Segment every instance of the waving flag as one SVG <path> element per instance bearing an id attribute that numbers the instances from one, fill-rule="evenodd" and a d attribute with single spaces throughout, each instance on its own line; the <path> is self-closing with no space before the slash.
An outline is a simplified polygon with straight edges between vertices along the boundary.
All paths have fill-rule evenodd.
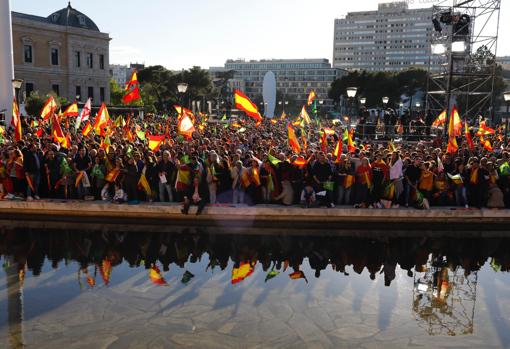
<path id="1" fill-rule="evenodd" d="M 299 271 L 292 272 L 294 273 L 289 274 L 289 277 L 294 280 L 301 279 L 301 278 L 304 279 L 308 284 L 308 281 L 303 271 L 297 270 Z"/>
<path id="2" fill-rule="evenodd" d="M 434 127 L 438 127 L 442 125 L 446 122 L 446 110 L 443 110 L 437 118 L 433 123 L 432 126 Z"/>
<path id="3" fill-rule="evenodd" d="M 465 120 L 465 129 L 464 131 L 466 139 L 467 142 L 470 150 L 473 151 L 475 146 L 474 145 L 470 132 L 469 127 L 467 120 Z"/>
<path id="4" fill-rule="evenodd" d="M 75 102 L 66 108 L 66 109 L 63 114 L 64 117 L 75 117 L 79 116 L 77 102 Z"/>
<path id="5" fill-rule="evenodd" d="M 452 113 L 451 114 L 453 118 L 453 125 L 454 135 L 457 136 L 461 136 L 462 132 L 462 122 L 459 115 L 456 105 L 454 105 L 452 109 Z"/>
<path id="6" fill-rule="evenodd" d="M 479 125 L 479 130 L 477 131 L 476 136 L 481 136 L 486 135 L 495 134 L 495 130 L 487 126 L 485 121 L 481 121 Z"/>
<path id="7" fill-rule="evenodd" d="M 306 110 L 305 106 L 303 106 L 301 112 L 299 116 L 308 124 L 312 123 L 309 115 Z"/>
<path id="8" fill-rule="evenodd" d="M 43 108 L 41 111 L 41 117 L 44 121 L 49 120 L 51 116 L 55 111 L 57 109 L 57 105 L 53 97 L 53 96 L 50 95 Z"/>
<path id="9" fill-rule="evenodd" d="M 339 136 L 338 141 L 333 154 L 336 158 L 336 162 L 339 162 L 340 158 L 340 157 L 342 154 L 342 141 L 340 137 Z"/>
<path id="10" fill-rule="evenodd" d="M 165 138 L 165 135 L 154 135 L 152 136 L 147 136 L 149 144 L 148 142 L 149 149 L 153 151 L 157 151 L 161 145 Z"/>
<path id="11" fill-rule="evenodd" d="M 104 134 L 103 130 L 107 125 L 110 119 L 108 111 L 106 106 L 103 102 L 95 118 L 93 127 L 96 134 Z"/>
<path id="12" fill-rule="evenodd" d="M 232 271 L 231 283 L 234 284 L 238 283 L 242 281 L 253 273 L 256 262 L 252 266 L 250 262 L 241 262 L 239 266 L 240 267 L 235 268 L 235 266 Z"/>
<path id="13" fill-rule="evenodd" d="M 314 90 L 311 90 L 308 97 L 307 102 L 307 104 L 308 106 L 312 104 L 312 103 L 315 99 L 316 98 L 316 94 Z"/>
<path id="14" fill-rule="evenodd" d="M 83 108 L 76 121 L 75 126 L 75 130 L 78 130 L 80 126 L 81 122 L 83 122 L 89 120 L 89 118 L 91 111 L 91 98 L 89 98 L 85 104 Z"/>
<path id="15" fill-rule="evenodd" d="M 295 153 L 298 154 L 301 152 L 301 148 L 299 144 L 298 140 L 295 134 L 295 132 L 291 124 L 289 123 L 287 127 L 288 131 L 288 140 L 289 144 Z"/>
<path id="16" fill-rule="evenodd" d="M 16 100 L 14 97 L 13 103 L 13 107 L 12 115 L 11 124 L 14 128 L 15 138 L 16 141 L 20 141 L 22 138 L 22 131 L 21 118 L 19 108 Z"/>
<path id="17" fill-rule="evenodd" d="M 480 141 L 486 151 L 493 152 L 493 148 L 491 144 L 489 139 L 485 139 L 482 135 Z"/>
<path id="18" fill-rule="evenodd" d="M 455 127 L 454 128 L 455 119 L 453 113 L 450 117 L 448 128 L 448 139 L 447 152 L 450 153 L 454 153 L 458 151 L 458 145 L 456 140 Z"/>
<path id="19" fill-rule="evenodd" d="M 196 131 L 192 121 L 188 115 L 184 114 L 180 119 L 178 122 L 178 126 L 177 124 L 179 134 L 183 135 L 184 136 L 189 139 L 193 138 L 192 137 L 192 134 Z"/>
<path id="20" fill-rule="evenodd" d="M 136 70 L 135 69 L 132 73 L 130 80 L 126 83 L 125 91 L 125 95 L 123 96 L 122 100 L 124 104 L 128 104 L 132 102 L 140 99 L 139 86 L 139 82 L 138 82 Z"/>
<path id="21" fill-rule="evenodd" d="M 142 173 L 138 182 L 138 188 L 143 189 L 149 197 L 152 195 L 152 191 L 150 186 L 144 173 Z"/>
<path id="22" fill-rule="evenodd" d="M 262 121 L 262 117 L 259 112 L 255 104 L 245 95 L 240 91 L 239 90 L 235 90 L 234 92 L 236 108 L 241 110 L 243 111 L 257 122 L 261 122 Z"/>
<path id="23" fill-rule="evenodd" d="M 52 131 L 52 135 L 56 141 L 60 143 L 63 147 L 67 142 L 66 137 L 63 132 L 60 125 L 57 115 L 54 112 L 51 116 Z"/>
<path id="24" fill-rule="evenodd" d="M 344 132 L 343 139 L 347 141 L 348 152 L 351 153 L 355 152 L 356 148 L 352 138 L 352 133 L 345 129 Z"/>
<path id="25" fill-rule="evenodd" d="M 91 132 L 92 128 L 90 121 L 88 122 L 87 123 L 82 130 L 82 135 L 86 137 L 87 137 L 90 132 Z"/>

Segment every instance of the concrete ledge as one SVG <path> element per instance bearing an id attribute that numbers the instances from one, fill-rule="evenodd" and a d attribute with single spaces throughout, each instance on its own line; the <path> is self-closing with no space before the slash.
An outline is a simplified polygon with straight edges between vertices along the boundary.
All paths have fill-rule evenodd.
<path id="1" fill-rule="evenodd" d="M 206 208 L 202 216 L 194 215 L 196 208 L 192 208 L 189 216 L 180 213 L 181 206 L 177 204 L 144 203 L 139 205 L 115 204 L 99 202 L 69 201 L 0 201 L 0 220 L 32 220 L 97 223 L 117 223 L 153 225 L 168 225 L 243 228 L 243 227 L 264 228 L 311 229 L 311 228 L 334 229 L 362 228 L 384 230 L 432 230 L 439 229 L 446 230 L 464 229 L 507 230 L 510 222 L 510 210 L 470 209 L 435 208 L 431 210 L 399 209 L 357 209 L 345 207 L 331 209 L 321 208 L 304 209 L 300 207 L 287 207 L 267 205 L 248 207 L 211 206 Z"/>

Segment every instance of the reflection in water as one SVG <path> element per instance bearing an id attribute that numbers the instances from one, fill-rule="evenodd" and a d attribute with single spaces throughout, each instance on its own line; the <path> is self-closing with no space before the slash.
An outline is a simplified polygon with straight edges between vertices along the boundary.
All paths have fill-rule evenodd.
<path id="1" fill-rule="evenodd" d="M 208 263 L 205 270 L 226 269 L 230 260 L 234 262 L 233 269 L 228 271 L 230 282 L 235 287 L 251 276 L 259 268 L 265 272 L 264 282 L 268 285 L 276 278 L 285 278 L 291 282 L 300 282 L 307 287 L 329 266 L 335 271 L 347 276 L 353 272 L 361 275 L 366 268 L 371 281 L 380 273 L 384 278 L 384 286 L 396 288 L 394 281 L 399 267 L 414 281 L 412 310 L 419 326 L 423 327 L 429 335 L 452 335 L 473 334 L 478 271 L 487 262 L 497 271 L 510 271 L 510 251 L 507 247 L 510 239 L 387 238 L 375 239 L 347 237 L 317 236 L 310 237 L 294 236 L 146 233 L 128 233 L 85 231 L 16 230 L 0 232 L 0 254 L 5 261 L 8 289 L 8 319 L 11 348 L 23 348 L 22 317 L 23 312 L 22 293 L 22 276 L 26 266 L 33 276 L 40 276 L 46 259 L 55 270 L 63 263 L 77 262 L 79 266 L 76 271 L 80 289 L 94 289 L 99 284 L 108 285 L 118 266 L 123 263 L 133 267 L 144 267 L 147 271 L 147 280 L 158 286 L 169 286 L 164 275 L 173 263 L 182 269 L 179 279 L 186 285 L 196 276 L 185 268 L 204 258 Z M 378 324 L 380 331 L 389 327 L 392 309 L 397 302 L 397 291 L 390 294 L 390 303 L 382 304 Z M 359 310 L 364 294 L 357 290 L 352 301 L 352 308 Z M 303 266 L 305 258 L 313 271 Z"/>

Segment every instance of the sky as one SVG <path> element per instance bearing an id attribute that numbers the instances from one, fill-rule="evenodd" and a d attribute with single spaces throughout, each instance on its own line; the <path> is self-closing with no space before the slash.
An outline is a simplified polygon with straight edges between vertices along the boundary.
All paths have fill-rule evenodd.
<path id="1" fill-rule="evenodd" d="M 98 26 L 101 31 L 108 33 L 112 39 L 110 43 L 110 64 L 143 63 L 147 65 L 159 64 L 173 70 L 185 69 L 196 65 L 205 68 L 212 66 L 223 66 L 227 59 L 316 58 L 327 58 L 332 62 L 334 19 L 343 17 L 350 11 L 377 10 L 377 4 L 389 0 L 189 0 L 185 1 L 169 0 L 71 0 L 71 6 L 90 17 Z M 11 0 L 11 10 L 45 17 L 58 10 L 67 6 L 67 0 Z M 498 56 L 510 55 L 510 40 L 503 40 L 504 34 L 510 32 L 510 0 L 502 0 Z M 445 0 L 407 0 L 410 8 L 428 7 Z"/>

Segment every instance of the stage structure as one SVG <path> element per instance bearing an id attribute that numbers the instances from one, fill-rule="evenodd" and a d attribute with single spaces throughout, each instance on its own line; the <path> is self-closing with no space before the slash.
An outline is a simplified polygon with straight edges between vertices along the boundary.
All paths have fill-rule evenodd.
<path id="1" fill-rule="evenodd" d="M 494 85 L 497 67 L 496 60 L 501 0 L 443 0 L 433 7 L 432 24 L 433 28 L 432 39 L 432 55 L 442 57 L 443 64 L 440 69 L 434 69 L 432 64 L 429 64 L 429 76 L 427 84 L 426 110 L 436 116 L 444 110 L 451 110 L 454 104 L 458 105 L 461 118 L 471 120 L 480 116 L 494 120 Z M 448 124 L 448 118 L 445 127 L 445 131 Z M 434 61 L 431 56 L 430 62 Z"/>

